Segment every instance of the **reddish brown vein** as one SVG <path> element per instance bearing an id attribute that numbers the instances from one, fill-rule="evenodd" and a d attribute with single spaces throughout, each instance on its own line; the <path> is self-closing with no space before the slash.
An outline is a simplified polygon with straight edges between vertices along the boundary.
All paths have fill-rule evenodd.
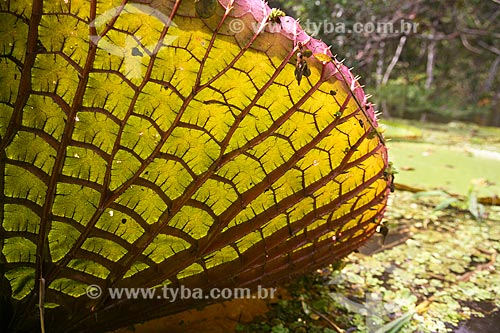
<path id="1" fill-rule="evenodd" d="M 22 122 L 22 112 L 27 102 L 30 95 L 26 92 L 30 92 L 32 88 L 32 69 L 34 65 L 37 54 L 38 30 L 43 11 L 43 0 L 33 0 L 32 13 L 29 22 L 29 28 L 26 49 L 24 67 L 23 65 L 16 101 L 14 105 L 14 109 L 5 135 L 0 144 L 0 151 L 3 151 L 12 141 Z"/>

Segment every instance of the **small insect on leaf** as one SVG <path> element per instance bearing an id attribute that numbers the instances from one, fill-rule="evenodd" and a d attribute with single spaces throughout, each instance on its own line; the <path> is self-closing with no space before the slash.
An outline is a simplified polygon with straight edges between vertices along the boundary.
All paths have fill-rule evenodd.
<path id="1" fill-rule="evenodd" d="M 281 17 L 282 17 L 286 16 L 285 12 L 280 9 L 274 8 L 272 8 L 271 12 L 269 15 L 268 21 L 272 23 L 279 24 L 281 24 Z"/>
<path id="2" fill-rule="evenodd" d="M 390 186 L 390 191 L 391 193 L 395 192 L 395 178 L 393 174 L 392 176 Z"/>
<path id="3" fill-rule="evenodd" d="M 308 50 L 304 50 L 302 44 L 299 44 L 300 50 L 297 54 L 297 61 L 295 71 L 295 77 L 299 85 L 301 81 L 303 76 L 308 78 L 311 74 L 311 72 L 309 68 L 305 59 L 304 60 L 305 56 L 304 53 Z"/>
<path id="4" fill-rule="evenodd" d="M 322 62 L 327 63 L 332 61 L 330 57 L 328 55 L 321 53 L 315 53 L 314 56 L 317 60 Z"/>
<path id="5" fill-rule="evenodd" d="M 384 172 L 384 177 L 387 174 L 397 174 L 398 172 L 398 171 L 394 165 L 393 162 L 389 162 L 387 167 Z"/>
<path id="6" fill-rule="evenodd" d="M 395 179 L 394 175 L 398 173 L 397 169 L 394 167 L 392 162 L 389 162 L 389 163 L 386 169 L 384 170 L 383 175 L 385 180 L 391 183 L 389 184 L 390 188 L 390 191 L 393 192 L 395 191 L 395 182 L 394 184 Z"/>
<path id="7" fill-rule="evenodd" d="M 377 227 L 376 231 L 382 235 L 382 244 L 384 244 L 387 236 L 389 232 L 389 230 L 387 226 L 383 225 Z"/>
<path id="8" fill-rule="evenodd" d="M 307 77 L 311 75 L 311 73 L 310 69 L 309 69 L 306 61 L 304 60 L 299 60 L 298 59 L 297 64 L 295 71 L 295 76 L 299 85 L 302 79 L 302 75 L 303 76 Z M 302 58 L 302 54 L 301 56 L 299 52 L 300 58 Z"/>
<path id="9" fill-rule="evenodd" d="M 302 75 L 303 76 L 307 77 L 311 75 L 311 72 L 306 62 L 305 61 L 302 63 L 297 65 L 296 69 L 295 70 L 295 76 L 299 85 L 302 79 Z"/>
<path id="10" fill-rule="evenodd" d="M 385 238 L 388 234 L 389 230 L 387 226 L 382 225 L 382 226 L 377 227 L 377 232 L 382 234 Z"/>
<path id="11" fill-rule="evenodd" d="M 215 14 L 217 7 L 217 0 L 195 0 L 195 7 L 197 15 L 201 18 L 207 19 L 211 17 Z"/>

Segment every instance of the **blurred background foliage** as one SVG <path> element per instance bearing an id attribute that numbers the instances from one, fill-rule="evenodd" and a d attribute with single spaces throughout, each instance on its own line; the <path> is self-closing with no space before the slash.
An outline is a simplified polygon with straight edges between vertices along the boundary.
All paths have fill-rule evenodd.
<path id="1" fill-rule="evenodd" d="M 355 67 L 355 72 L 360 75 L 367 91 L 375 96 L 373 100 L 385 117 L 394 117 L 444 122 L 453 120 L 470 121 L 483 125 L 500 126 L 500 0 L 382 0 L 366 0 L 362 1 L 332 0 L 300 1 L 296 0 L 269 0 L 269 6 L 281 8 L 289 15 L 300 19 L 303 28 L 332 46 L 332 51 L 350 67 Z M 364 32 L 354 32 L 357 23 L 365 27 Z M 389 22 L 393 24 L 393 30 L 382 28 Z M 326 26 L 326 21 L 335 24 L 335 29 Z M 402 24 L 407 26 L 412 25 L 413 29 L 402 29 Z M 316 29 L 314 25 L 322 24 L 321 29 Z M 372 32 L 373 25 L 381 27 Z"/>

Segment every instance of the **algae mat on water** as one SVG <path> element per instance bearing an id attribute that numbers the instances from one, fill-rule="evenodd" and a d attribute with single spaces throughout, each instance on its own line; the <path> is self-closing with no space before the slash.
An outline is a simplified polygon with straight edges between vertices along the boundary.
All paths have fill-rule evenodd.
<path id="1" fill-rule="evenodd" d="M 389 142 L 389 147 L 399 173 L 396 177 L 396 182 L 420 188 L 439 188 L 454 193 L 466 195 L 472 186 L 480 196 L 492 196 L 500 193 L 500 153 L 491 152 L 463 146 L 448 146 L 425 143 L 403 142 Z"/>
<path id="2" fill-rule="evenodd" d="M 399 172 L 396 177 L 396 182 L 410 186 L 425 189 L 439 189 L 466 196 L 470 190 L 474 190 L 476 195 L 492 197 L 500 194 L 500 129 L 472 124 L 454 122 L 446 124 L 426 123 L 415 121 L 396 119 L 390 119 L 383 122 L 386 129 L 385 133 L 389 140 L 388 144 L 393 162 Z"/>

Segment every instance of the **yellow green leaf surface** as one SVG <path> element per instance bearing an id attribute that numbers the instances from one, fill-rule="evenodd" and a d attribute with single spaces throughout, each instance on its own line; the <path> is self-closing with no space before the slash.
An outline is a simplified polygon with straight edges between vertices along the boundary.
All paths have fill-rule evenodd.
<path id="1" fill-rule="evenodd" d="M 40 1 L 0 1 L 0 266 L 2 306 L 13 310 L 7 328 L 26 332 L 39 325 L 37 306 L 41 293 L 46 304 L 45 323 L 50 331 L 101 331 L 179 311 L 208 301 L 185 300 L 179 305 L 159 299 L 116 300 L 105 296 L 93 300 L 84 293 L 89 286 L 120 287 L 186 286 L 193 288 L 267 286 L 318 267 L 348 254 L 374 233 L 385 208 L 388 190 L 386 147 L 378 131 L 373 108 L 349 70 L 335 59 L 326 45 L 308 36 L 294 19 L 284 16 L 277 22 L 268 19 L 272 10 L 260 0 L 221 1 L 186 0 L 96 1 L 70 0 Z M 304 50 L 321 55 L 304 59 L 312 74 L 296 82 L 297 52 Z"/>

